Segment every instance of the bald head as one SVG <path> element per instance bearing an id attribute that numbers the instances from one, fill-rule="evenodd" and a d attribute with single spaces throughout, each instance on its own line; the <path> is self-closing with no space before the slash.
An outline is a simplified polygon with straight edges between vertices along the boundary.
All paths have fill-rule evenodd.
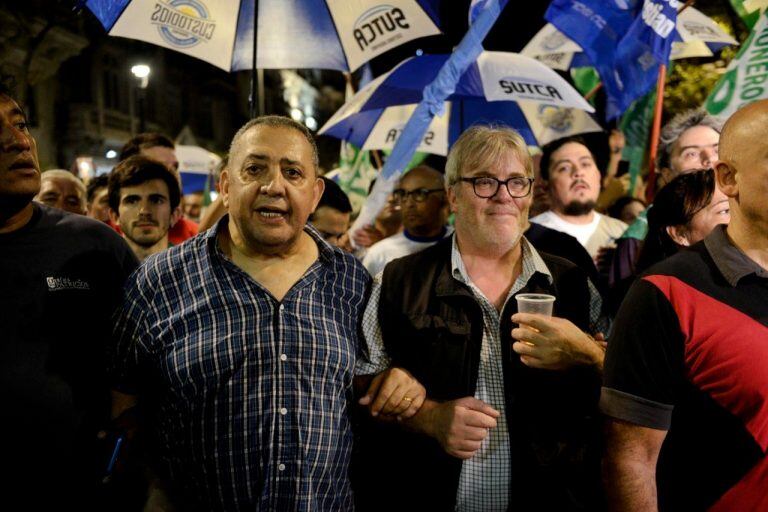
<path id="1" fill-rule="evenodd" d="M 444 185 L 444 179 L 443 174 L 433 168 L 426 165 L 420 165 L 407 172 L 400 180 L 401 185 L 413 182 L 418 182 L 420 187 L 432 189 L 433 188 L 442 188 Z"/>
<path id="2" fill-rule="evenodd" d="M 765 197 L 768 197 L 768 100 L 762 100 L 741 108 L 728 119 L 721 135 L 719 161 L 715 164 L 718 188 L 730 199 L 731 222 L 727 232 L 738 246 L 742 248 L 760 246 L 768 255 L 768 211 L 765 207 Z M 766 258 L 765 264 L 768 269 L 768 258 Z"/>
<path id="3" fill-rule="evenodd" d="M 738 168 L 748 166 L 749 162 L 753 162 L 757 154 L 765 152 L 768 148 L 767 144 L 768 138 L 768 100 L 760 100 L 743 107 L 732 115 L 725 124 L 720 139 L 720 160 L 730 162 Z"/>

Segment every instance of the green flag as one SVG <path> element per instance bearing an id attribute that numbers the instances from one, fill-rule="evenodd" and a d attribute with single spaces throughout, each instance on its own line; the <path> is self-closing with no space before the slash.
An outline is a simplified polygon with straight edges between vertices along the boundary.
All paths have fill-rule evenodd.
<path id="1" fill-rule="evenodd" d="M 576 68 L 572 68 L 570 72 L 574 85 L 579 92 L 583 95 L 585 95 L 594 89 L 601 81 L 600 77 L 595 68 L 591 67 L 580 67 Z M 589 101 L 594 105 L 594 95 Z"/>
<path id="2" fill-rule="evenodd" d="M 731 5 L 733 8 L 749 29 L 753 29 L 760 16 L 760 10 L 749 11 L 748 6 L 748 0 L 730 0 Z"/>
<path id="3" fill-rule="evenodd" d="M 623 159 L 630 162 L 630 195 L 634 192 L 635 186 L 643 168 L 648 151 L 649 136 L 653 119 L 654 109 L 656 98 L 656 93 L 655 89 L 633 103 L 621 118 L 620 129 L 625 135 L 626 143 L 622 155 Z"/>
<path id="4" fill-rule="evenodd" d="M 705 102 L 705 108 L 711 114 L 724 119 L 730 117 L 738 109 L 757 100 L 768 98 L 768 11 L 764 11 L 761 15 L 747 39 L 742 45 L 739 52 L 729 65 L 726 71 L 714 87 Z"/>

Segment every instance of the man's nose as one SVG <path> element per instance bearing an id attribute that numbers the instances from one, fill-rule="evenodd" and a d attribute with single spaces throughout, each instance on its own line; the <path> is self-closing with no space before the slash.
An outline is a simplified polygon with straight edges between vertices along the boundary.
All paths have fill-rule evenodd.
<path id="1" fill-rule="evenodd" d="M 285 185 L 281 170 L 278 168 L 272 168 L 267 174 L 261 186 L 261 191 L 269 195 L 282 195 L 285 189 Z"/>
<path id="2" fill-rule="evenodd" d="M 712 164 L 718 157 L 718 153 L 712 148 L 703 148 L 700 154 L 701 163 L 703 168 L 710 168 Z"/>

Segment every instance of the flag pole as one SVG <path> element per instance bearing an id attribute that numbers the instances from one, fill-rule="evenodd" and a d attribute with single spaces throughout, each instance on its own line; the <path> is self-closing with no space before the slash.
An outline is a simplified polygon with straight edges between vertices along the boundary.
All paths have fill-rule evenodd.
<path id="1" fill-rule="evenodd" d="M 250 90 L 250 117 L 254 118 L 264 113 L 263 78 L 263 70 L 257 70 L 257 39 L 259 0 L 254 0 L 253 27 L 253 45 Z"/>
<path id="2" fill-rule="evenodd" d="M 655 194 L 656 183 L 657 179 L 656 173 L 655 162 L 657 154 L 660 131 L 663 106 L 663 99 L 665 88 L 667 66 L 663 63 L 659 68 L 657 83 L 657 94 L 654 111 L 654 115 L 651 133 L 649 157 L 649 168 L 648 179 L 646 189 L 646 202 L 651 203 Z M 678 12 L 678 15 L 693 4 L 695 0 L 687 0 Z"/>

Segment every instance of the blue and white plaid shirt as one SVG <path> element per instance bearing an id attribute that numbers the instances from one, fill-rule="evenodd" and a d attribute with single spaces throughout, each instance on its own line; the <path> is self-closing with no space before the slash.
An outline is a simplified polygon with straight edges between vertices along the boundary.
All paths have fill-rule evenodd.
<path id="1" fill-rule="evenodd" d="M 352 379 L 359 346 L 360 323 L 370 278 L 364 267 L 350 255 L 328 245 L 310 226 L 304 229 L 317 243 L 320 256 L 280 302 L 226 257 L 219 248 L 217 234 L 229 217 L 225 217 L 215 228 L 179 246 L 147 259 L 128 281 L 124 303 L 116 324 L 117 344 L 113 365 L 116 389 L 152 400 L 162 458 L 174 482 L 203 510 L 351 510 L 353 506 L 348 470 L 353 439 L 347 412 L 352 399 Z"/>

